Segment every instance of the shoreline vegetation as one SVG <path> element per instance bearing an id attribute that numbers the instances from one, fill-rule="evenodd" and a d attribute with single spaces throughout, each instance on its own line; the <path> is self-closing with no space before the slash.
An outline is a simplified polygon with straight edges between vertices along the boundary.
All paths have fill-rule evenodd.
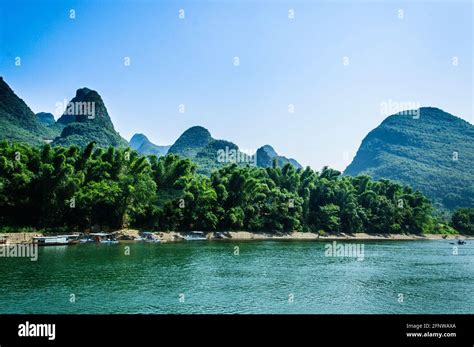
<path id="1" fill-rule="evenodd" d="M 172 154 L 160 157 L 140 155 L 129 148 L 97 147 L 93 141 L 83 149 L 77 146 L 66 147 L 45 145 L 40 147 L 2 141 L 0 145 L 0 232 L 29 231 L 62 234 L 105 232 L 127 229 L 146 230 L 180 238 L 179 233 L 174 234 L 167 231 L 206 231 L 210 236 L 222 230 L 233 239 L 323 239 L 329 235 L 357 235 L 368 231 L 366 240 L 380 234 L 380 239 L 397 239 L 392 236 L 437 234 L 446 235 L 474 235 L 474 208 L 461 208 L 453 212 L 450 220 L 434 209 L 430 200 L 420 192 L 399 183 L 384 179 L 374 180 L 367 176 L 348 176 L 324 166 L 321 171 L 293 167 L 290 163 L 280 168 L 274 160 L 272 167 L 241 166 L 231 162 L 212 172 L 210 176 L 199 174 L 195 162 Z"/>
<path id="2" fill-rule="evenodd" d="M 271 233 L 243 231 L 221 231 L 219 232 L 211 232 L 205 233 L 207 241 L 253 241 L 276 240 L 301 241 L 396 241 L 438 240 L 474 240 L 474 235 L 450 234 L 397 234 L 341 233 L 327 233 L 323 235 L 311 232 Z M 10 233 L 0 233 L 0 239 L 5 239 L 7 244 L 19 244 L 32 243 L 33 237 L 47 236 L 51 233 L 35 232 L 12 232 Z M 188 232 L 152 232 L 153 235 L 162 242 L 176 242 L 185 241 L 184 237 Z M 121 241 L 128 241 L 133 242 L 140 234 L 140 230 L 136 229 L 122 229 L 110 232 L 114 237 Z"/>

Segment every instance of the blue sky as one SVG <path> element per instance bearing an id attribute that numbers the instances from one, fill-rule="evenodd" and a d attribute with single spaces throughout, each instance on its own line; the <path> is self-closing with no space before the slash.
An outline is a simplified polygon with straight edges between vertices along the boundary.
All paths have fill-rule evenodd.
<path id="1" fill-rule="evenodd" d="M 471 1 L 412 2 L 310 1 L 13 1 L 0 0 L 0 74 L 21 98 L 36 112 L 55 112 L 56 103 L 71 99 L 78 88 L 87 86 L 98 91 L 104 100 L 117 130 L 128 140 L 136 132 L 144 133 L 156 144 L 171 144 L 188 126 L 199 125 L 207 127 L 214 137 L 233 141 L 246 151 L 271 143 L 280 154 L 295 158 L 303 164 L 319 170 L 324 164 L 342 170 L 349 163 L 365 135 L 387 116 L 380 111 L 382 102 L 409 102 L 441 108 L 473 123 L 473 6 Z M 179 9 L 185 9 L 185 19 L 179 19 Z M 21 66 L 15 66 L 15 57 L 21 57 Z M 185 113 L 179 113 L 179 104 L 185 104 Z M 76 19 L 69 18 L 71 8 L 75 10 Z M 125 56 L 130 58 L 130 66 L 124 66 Z M 294 19 L 288 18 L 290 8 L 294 10 Z M 234 57 L 238 57 L 240 65 L 234 66 Z M 294 105 L 294 113 L 289 112 L 289 105 Z"/>

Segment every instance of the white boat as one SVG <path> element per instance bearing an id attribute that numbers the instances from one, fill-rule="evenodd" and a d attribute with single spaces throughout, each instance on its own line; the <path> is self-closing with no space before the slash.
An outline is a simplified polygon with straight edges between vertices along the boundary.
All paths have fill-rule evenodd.
<path id="1" fill-rule="evenodd" d="M 90 233 L 89 236 L 90 237 L 92 238 L 93 242 L 95 242 L 103 244 L 117 244 L 120 242 L 119 241 L 113 238 L 112 234 L 108 233 Z"/>
<path id="2" fill-rule="evenodd" d="M 202 231 L 192 231 L 185 236 L 184 235 L 184 239 L 188 241 L 200 241 L 207 240 L 206 236 L 205 235 Z"/>
<path id="3" fill-rule="evenodd" d="M 59 235 L 55 236 L 51 236 L 33 237 L 33 243 L 37 244 L 39 246 L 51 246 L 66 245 L 70 245 L 78 243 L 77 236 L 78 235 Z"/>

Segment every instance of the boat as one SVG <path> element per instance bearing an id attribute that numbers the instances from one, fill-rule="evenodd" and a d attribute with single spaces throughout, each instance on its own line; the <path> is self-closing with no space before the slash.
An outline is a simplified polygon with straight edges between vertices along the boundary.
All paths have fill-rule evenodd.
<path id="1" fill-rule="evenodd" d="M 142 232 L 141 235 L 142 235 L 142 239 L 147 242 L 160 243 L 161 241 L 154 233 L 150 232 Z"/>
<path id="2" fill-rule="evenodd" d="M 75 235 L 58 235 L 56 236 L 51 236 L 33 237 L 33 243 L 38 245 L 39 246 L 54 246 L 71 245 L 76 244 L 79 242 L 77 238 L 79 236 Z"/>
<path id="3" fill-rule="evenodd" d="M 188 241 L 200 241 L 207 240 L 206 236 L 205 235 L 202 231 L 192 231 L 185 236 L 184 235 L 184 239 Z"/>
<path id="4" fill-rule="evenodd" d="M 98 241 L 102 244 L 118 244 L 119 242 L 118 240 L 110 239 L 106 239 Z"/>
<path id="5" fill-rule="evenodd" d="M 217 239 L 225 239 L 226 237 L 226 235 L 222 232 L 215 232 L 214 234 L 214 238 Z"/>
<path id="6" fill-rule="evenodd" d="M 117 244 L 120 242 L 114 238 L 111 233 L 90 233 L 89 236 L 90 237 L 92 238 L 93 242 L 95 242 L 103 244 Z"/>

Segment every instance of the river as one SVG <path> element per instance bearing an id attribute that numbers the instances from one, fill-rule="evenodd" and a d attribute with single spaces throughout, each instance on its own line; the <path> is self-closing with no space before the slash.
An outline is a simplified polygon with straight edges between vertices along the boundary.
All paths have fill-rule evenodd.
<path id="1" fill-rule="evenodd" d="M 444 241 L 377 241 L 363 243 L 364 257 L 360 259 L 349 257 L 327 257 L 327 243 L 312 241 L 253 241 L 231 242 L 226 241 L 202 242 L 198 241 L 160 244 L 132 242 L 115 245 L 86 244 L 40 248 L 37 262 L 26 258 L 1 258 L 0 313 L 260 313 L 424 313 L 474 313 L 474 240 L 457 248 L 457 255 L 453 254 L 453 245 Z"/>

